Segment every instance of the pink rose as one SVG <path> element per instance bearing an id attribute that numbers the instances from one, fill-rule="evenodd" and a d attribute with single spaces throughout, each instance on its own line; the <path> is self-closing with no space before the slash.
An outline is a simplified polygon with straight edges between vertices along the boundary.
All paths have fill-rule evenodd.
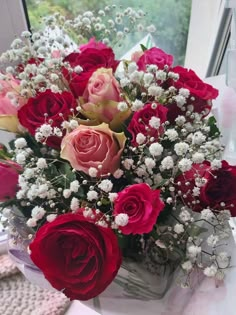
<path id="1" fill-rule="evenodd" d="M 3 161 L 5 162 L 0 162 L 0 202 L 3 202 L 15 197 L 17 190 L 19 172 L 21 168 L 18 164 L 13 162 L 14 161 Z"/>
<path id="2" fill-rule="evenodd" d="M 81 50 L 79 51 L 83 51 L 89 48 L 94 48 L 99 50 L 108 48 L 108 46 L 107 46 L 103 43 L 99 41 L 97 42 L 96 42 L 94 37 L 92 38 L 91 38 L 87 44 L 80 45 L 79 49 Z"/>
<path id="3" fill-rule="evenodd" d="M 85 126 L 81 125 L 63 138 L 61 146 L 61 157 L 69 161 L 72 167 L 77 170 L 82 171 L 88 175 L 91 167 L 98 169 L 97 177 L 109 173 L 114 173 L 119 168 L 121 155 L 123 151 L 126 139 L 123 133 L 115 133 L 110 130 L 107 124 L 104 123 L 97 126 Z"/>
<path id="4" fill-rule="evenodd" d="M 139 234 L 148 233 L 152 231 L 154 224 L 155 224 L 160 213 L 164 209 L 164 204 L 160 197 L 160 189 L 152 190 L 145 182 L 140 184 L 135 184 L 128 187 L 118 193 L 118 196 L 115 200 L 114 209 L 113 213 L 115 217 L 119 214 L 127 214 L 129 218 L 127 225 L 119 227 L 123 234 Z"/>
<path id="5" fill-rule="evenodd" d="M 170 67 L 172 65 L 173 61 L 173 56 L 165 53 L 164 51 L 158 48 L 154 47 L 153 48 L 146 50 L 138 60 L 137 63 L 139 70 L 141 70 L 145 71 L 147 65 L 153 64 L 159 67 L 157 68 L 159 69 L 163 69 L 165 65 L 169 66 Z"/>

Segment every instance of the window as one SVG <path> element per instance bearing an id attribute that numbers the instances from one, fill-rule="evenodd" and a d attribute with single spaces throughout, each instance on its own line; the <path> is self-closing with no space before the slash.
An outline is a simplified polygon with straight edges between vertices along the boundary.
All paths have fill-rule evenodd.
<path id="1" fill-rule="evenodd" d="M 192 0 L 164 0 L 151 0 L 147 1 L 139 0 L 128 0 L 128 6 L 138 9 L 141 9 L 148 14 L 146 19 L 150 24 L 154 24 L 157 30 L 153 38 L 155 45 L 175 56 L 175 64 L 184 64 L 185 55 L 187 40 L 191 7 Z M 49 15 L 59 11 L 68 18 L 74 18 L 79 12 L 83 12 L 87 10 L 93 11 L 97 11 L 104 8 L 107 5 L 112 5 L 113 1 L 103 0 L 98 1 L 96 0 L 29 0 L 25 0 L 30 24 L 32 29 L 37 30 L 41 28 L 39 17 Z M 129 50 L 146 35 L 143 33 L 132 33 L 127 36 L 127 39 L 121 49 L 117 48 L 115 50 L 117 56 L 120 57 Z M 121 6 L 125 8 L 127 5 L 127 0 L 118 0 L 115 2 L 117 7 Z"/>

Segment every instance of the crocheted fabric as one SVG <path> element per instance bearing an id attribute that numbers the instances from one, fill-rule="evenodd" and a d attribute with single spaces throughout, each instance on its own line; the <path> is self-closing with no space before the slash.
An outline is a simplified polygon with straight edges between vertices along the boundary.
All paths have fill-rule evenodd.
<path id="1" fill-rule="evenodd" d="M 14 264 L 7 255 L 2 255 L 0 258 L 0 312 L 1 315 L 64 315 L 68 307 L 70 302 L 63 294 L 59 292 L 42 289 L 34 285 L 25 279 L 24 277 L 15 266 Z"/>

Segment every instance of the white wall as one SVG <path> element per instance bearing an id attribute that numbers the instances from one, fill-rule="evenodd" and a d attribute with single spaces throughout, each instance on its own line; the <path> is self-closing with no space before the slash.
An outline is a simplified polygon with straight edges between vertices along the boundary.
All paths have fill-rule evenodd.
<path id="1" fill-rule="evenodd" d="M 15 37 L 20 35 L 22 31 L 27 30 L 27 26 L 25 18 L 25 14 L 23 8 L 22 1 L 20 0 L 0 0 L 0 54 L 8 49 L 9 49 L 11 43 Z"/>

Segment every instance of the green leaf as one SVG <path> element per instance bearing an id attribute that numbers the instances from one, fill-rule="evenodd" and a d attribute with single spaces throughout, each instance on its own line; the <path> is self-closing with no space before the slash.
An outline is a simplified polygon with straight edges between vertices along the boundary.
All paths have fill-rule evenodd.
<path id="1" fill-rule="evenodd" d="M 76 178 L 75 172 L 74 174 L 72 171 L 72 169 L 69 163 L 65 162 L 63 162 L 60 167 L 60 173 L 64 175 L 66 175 L 67 180 L 71 182 L 75 180 Z"/>
<path id="2" fill-rule="evenodd" d="M 213 138 L 218 137 L 220 134 L 220 132 L 217 126 L 215 117 L 213 116 L 211 116 L 208 120 L 208 125 L 210 128 L 209 136 Z"/>
<path id="3" fill-rule="evenodd" d="M 169 219 L 170 215 L 171 211 L 172 213 L 172 205 L 170 205 L 166 204 L 164 208 L 160 213 L 157 220 L 157 224 L 162 224 L 166 222 Z"/>
<path id="4" fill-rule="evenodd" d="M 173 251 L 169 251 L 169 259 L 175 262 L 185 259 L 183 258 L 186 256 L 185 251 L 180 248 L 176 246 L 174 246 Z"/>
<path id="5" fill-rule="evenodd" d="M 11 140 L 8 144 L 11 150 L 14 150 L 15 148 L 15 144 L 14 146 L 15 140 L 14 138 L 13 140 Z"/>
<path id="6" fill-rule="evenodd" d="M 153 186 L 153 189 L 156 189 L 163 186 L 169 179 L 164 179 L 158 184 Z"/>
<path id="7" fill-rule="evenodd" d="M 111 203 L 109 199 L 103 198 L 101 199 L 102 205 L 110 205 Z"/>
<path id="8" fill-rule="evenodd" d="M 149 49 L 142 44 L 140 44 L 142 51 L 147 51 L 145 50 Z"/>
<path id="9" fill-rule="evenodd" d="M 128 248 L 130 243 L 129 236 L 128 236 L 121 234 L 117 234 L 118 242 L 120 248 L 123 249 Z"/>

